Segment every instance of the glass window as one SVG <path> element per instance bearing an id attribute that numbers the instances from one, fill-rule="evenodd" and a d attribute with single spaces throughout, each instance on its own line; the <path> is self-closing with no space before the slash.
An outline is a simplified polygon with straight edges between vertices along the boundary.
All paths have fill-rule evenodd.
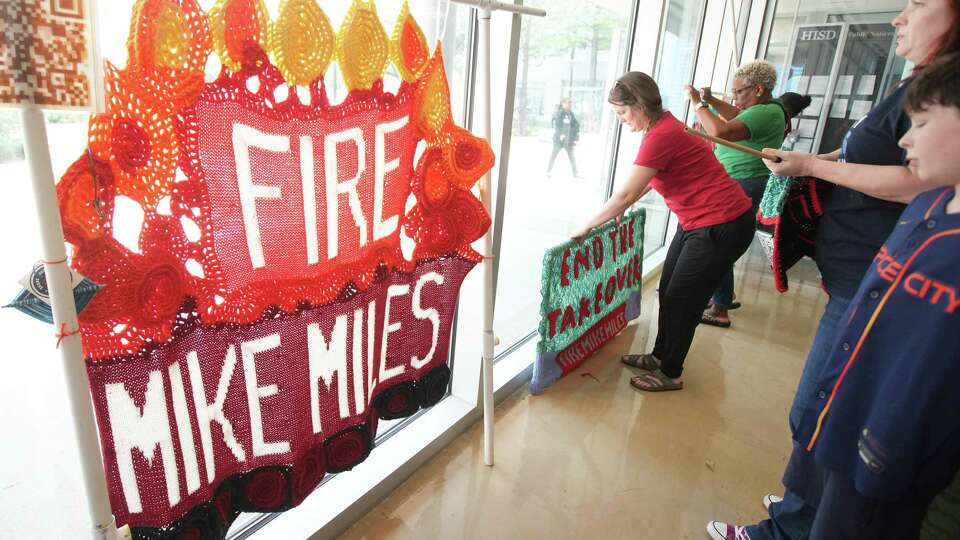
<path id="1" fill-rule="evenodd" d="M 794 37 L 796 26 L 806 24 L 819 24 L 837 22 L 880 23 L 890 23 L 905 5 L 907 0 L 855 0 L 839 3 L 828 0 L 808 0 L 801 2 L 797 0 L 780 0 L 777 2 L 765 58 L 773 63 L 782 74 L 789 55 L 789 49 Z M 780 77 L 781 83 L 786 82 Z"/>
<path id="2" fill-rule="evenodd" d="M 606 102 L 607 91 L 623 69 L 633 3 L 568 0 L 539 1 L 528 4 L 548 9 L 548 18 L 524 18 L 522 22 L 507 184 L 500 251 L 494 328 L 500 340 L 499 351 L 511 345 L 535 329 L 539 321 L 541 260 L 544 250 L 569 238 L 569 233 L 592 215 L 605 200 L 617 123 Z"/>
<path id="3" fill-rule="evenodd" d="M 705 0 L 672 0 L 666 6 L 663 34 L 660 38 L 658 54 L 653 64 L 655 68 L 654 75 L 660 89 L 665 108 L 681 120 L 685 118 L 687 100 L 681 88 L 691 81 L 694 72 L 697 50 L 705 6 Z M 662 197 L 653 190 L 636 203 L 647 210 L 644 244 L 644 253 L 647 258 L 665 245 L 670 219 L 670 213 Z M 617 162 L 617 172 L 614 185 L 618 189 L 629 176 L 638 149 L 642 141 L 642 135 L 622 129 Z M 634 58 L 634 64 L 643 64 L 643 59 Z M 643 52 L 635 50 L 634 55 Z"/>
<path id="4" fill-rule="evenodd" d="M 696 59 L 705 4 L 705 0 L 669 0 L 664 28 L 661 38 L 660 53 L 656 64 L 655 77 L 660 88 L 665 110 L 670 110 L 681 122 L 686 116 L 687 100 L 682 88 L 691 82 Z"/>
<path id="5" fill-rule="evenodd" d="M 839 4 L 822 0 L 811 2 L 778 4 L 766 58 L 775 64 L 779 72 L 779 91 L 792 91 L 810 95 L 813 99 L 811 105 L 799 117 L 789 142 L 795 150 L 818 153 L 830 152 L 839 147 L 847 130 L 898 84 L 910 66 L 895 55 L 895 30 L 890 24 L 904 4 L 903 0 L 883 0 L 879 2 L 860 0 Z"/>
<path id="6" fill-rule="evenodd" d="M 13 309 L 1 309 L 0 325 L 8 359 L 20 359 L 7 365 L 12 374 L 0 380 L 0 424 L 10 434 L 0 446 L 4 464 L 0 471 L 0 506 L 5 528 L 11 537 L 72 538 L 89 529 L 86 505 L 69 410 L 69 399 L 64 389 L 60 356 L 55 347 L 54 328 Z M 23 152 L 23 137 L 18 109 L 1 109 L 0 114 L 0 177 L 5 179 L 0 206 L 4 230 L 8 231 L 4 241 L 4 263 L 0 269 L 0 304 L 7 304 L 22 288 L 18 282 L 42 256 L 32 188 Z M 57 111 L 45 113 L 54 175 L 58 178 L 76 158 L 82 155 L 86 144 L 87 114 Z M 56 508 L 55 519 L 37 519 L 37 515 L 50 515 L 50 508 Z"/>
<path id="7" fill-rule="evenodd" d="M 0 470 L 0 505 L 4 526 L 11 537 L 72 538 L 90 528 L 67 395 L 64 387 L 60 356 L 55 346 L 54 328 L 13 309 L 1 309 L 0 314 L 0 335 L 7 346 L 6 357 L 21 360 L 8 364 L 13 374 L 0 380 L 0 422 L 10 435 L 0 445 L 4 465 Z M 0 269 L 0 305 L 7 304 L 23 289 L 18 282 L 42 256 L 40 237 L 28 165 L 25 160 L 20 113 L 18 109 L 0 109 L 0 177 L 5 179 L 0 205 L 3 227 L 8 233 L 4 241 L 4 263 Z M 58 179 L 76 159 L 83 155 L 86 144 L 88 114 L 83 112 L 49 111 L 44 114 L 54 176 Z M 37 519 L 38 515 L 55 515 L 54 519 Z"/>

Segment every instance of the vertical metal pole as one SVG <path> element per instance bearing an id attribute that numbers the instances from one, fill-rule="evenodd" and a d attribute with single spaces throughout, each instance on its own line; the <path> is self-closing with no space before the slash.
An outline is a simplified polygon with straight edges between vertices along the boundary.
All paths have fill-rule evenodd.
<path id="1" fill-rule="evenodd" d="M 484 436 L 484 463 L 491 467 L 494 463 L 494 448 L 493 444 L 494 412 L 493 374 L 494 344 L 493 322 L 494 316 L 494 294 L 493 233 L 492 227 L 483 237 L 484 279 L 483 306 L 484 310 L 482 344 L 482 389 Z M 456 3 L 475 6 L 477 15 L 479 36 L 477 50 L 479 74 L 475 90 L 479 90 L 481 110 L 479 129 L 479 136 L 489 142 L 491 138 L 491 94 L 490 23 L 492 11 L 497 10 L 528 15 L 545 16 L 546 11 L 514 4 L 507 4 L 491 0 L 450 0 Z M 491 172 L 487 171 L 481 179 L 479 185 L 481 202 L 492 219 L 492 195 Z"/>
<path id="2" fill-rule="evenodd" d="M 494 420 L 493 368 L 494 346 L 493 321 L 493 289 L 494 275 L 492 230 L 488 230 L 484 237 L 483 246 L 484 254 L 484 292 L 483 303 L 484 309 L 482 359 L 482 387 L 484 434 L 484 446 L 483 453 L 484 463 L 489 466 L 494 465 L 494 446 L 493 442 Z M 480 103 L 482 107 L 480 126 L 480 136 L 489 142 L 491 136 L 491 94 L 490 75 L 491 71 L 490 48 L 490 25 L 491 11 L 489 7 L 478 7 L 479 31 L 478 55 Z M 491 216 L 491 173 L 489 170 L 480 181 L 481 200 L 484 207 Z"/>
<path id="3" fill-rule="evenodd" d="M 77 314 L 66 259 L 66 253 L 43 114 L 36 106 L 28 105 L 21 109 L 25 151 L 30 170 L 41 237 L 42 251 L 55 328 L 60 337 L 51 336 L 51 342 L 56 339 L 59 345 L 73 422 L 74 434 L 79 451 L 85 491 L 90 519 L 93 525 L 92 536 L 95 540 L 114 540 L 117 536 L 116 524 L 110 506 L 87 375 L 78 328 Z"/>

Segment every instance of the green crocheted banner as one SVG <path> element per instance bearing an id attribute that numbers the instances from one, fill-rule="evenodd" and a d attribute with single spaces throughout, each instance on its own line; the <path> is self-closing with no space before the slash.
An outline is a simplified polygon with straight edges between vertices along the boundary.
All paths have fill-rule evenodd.
<path id="1" fill-rule="evenodd" d="M 622 306 L 633 294 L 638 300 L 642 282 L 642 270 L 645 209 L 637 209 L 625 214 L 619 224 L 613 220 L 596 229 L 581 242 L 570 241 L 549 250 L 544 254 L 541 278 L 541 302 L 538 352 L 540 356 L 547 352 L 559 352 L 582 336 L 609 313 Z M 628 309 L 627 320 L 637 316 Z"/>
<path id="2" fill-rule="evenodd" d="M 794 177 L 784 177 L 775 175 L 771 175 L 768 179 L 763 197 L 759 206 L 760 213 L 763 219 L 779 216 L 782 211 L 784 205 L 792 183 L 796 180 Z"/>

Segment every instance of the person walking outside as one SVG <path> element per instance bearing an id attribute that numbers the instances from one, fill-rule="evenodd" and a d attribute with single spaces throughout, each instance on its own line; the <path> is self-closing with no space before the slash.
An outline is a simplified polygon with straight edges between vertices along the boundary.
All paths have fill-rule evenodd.
<path id="1" fill-rule="evenodd" d="M 564 97 L 558 106 L 550 122 L 553 128 L 553 150 L 548 164 L 547 177 L 551 175 L 556 158 L 561 150 L 566 151 L 574 177 L 579 178 L 578 170 L 574 153 L 574 147 L 579 138 L 579 123 L 572 110 L 572 103 L 570 97 Z"/>

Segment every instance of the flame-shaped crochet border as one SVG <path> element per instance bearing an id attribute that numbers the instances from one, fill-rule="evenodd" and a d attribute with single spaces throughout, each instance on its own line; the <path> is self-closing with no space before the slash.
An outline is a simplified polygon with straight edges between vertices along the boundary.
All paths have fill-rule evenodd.
<path id="1" fill-rule="evenodd" d="M 221 0 L 206 14 L 194 0 L 140 0 L 134 7 L 128 42 L 128 65 L 123 68 L 106 65 L 106 112 L 90 118 L 88 151 L 71 166 L 57 187 L 65 235 L 74 248 L 72 265 L 103 288 L 79 316 L 87 361 L 135 357 L 170 340 L 179 323 L 198 320 L 204 325 L 252 324 L 273 308 L 290 314 L 305 306 L 319 306 L 336 301 L 342 293 L 362 291 L 373 282 L 380 267 L 409 272 L 422 260 L 454 255 L 477 263 L 482 258 L 469 246 L 489 228 L 490 218 L 471 189 L 495 161 L 489 145 L 452 122 L 449 92 L 439 46 L 431 56 L 425 37 L 404 2 L 391 36 L 386 34 L 372 1 L 355 0 L 337 32 L 315 0 L 283 0 L 276 20 L 271 21 L 262 0 Z M 402 232 L 416 243 L 410 258 L 403 257 L 398 238 L 362 250 L 356 260 L 318 273 L 255 281 L 240 288 L 230 287 L 223 270 L 228 263 L 215 247 L 216 225 L 211 216 L 211 198 L 200 161 L 198 103 L 233 103 L 264 118 L 282 122 L 350 118 L 367 113 L 384 113 L 407 106 L 413 145 L 423 141 L 427 147 L 410 173 L 409 188 L 417 202 L 402 213 L 395 236 Z M 137 253 L 113 238 L 113 215 L 119 195 L 137 202 L 144 214 Z M 323 77 L 335 61 L 350 93 L 342 103 L 330 105 Z M 391 62 L 402 79 L 397 93 L 384 92 L 382 79 Z M 218 79 L 206 83 L 203 72 L 211 53 L 218 55 L 222 68 Z M 192 237 L 184 231 L 185 221 L 200 231 Z"/>

